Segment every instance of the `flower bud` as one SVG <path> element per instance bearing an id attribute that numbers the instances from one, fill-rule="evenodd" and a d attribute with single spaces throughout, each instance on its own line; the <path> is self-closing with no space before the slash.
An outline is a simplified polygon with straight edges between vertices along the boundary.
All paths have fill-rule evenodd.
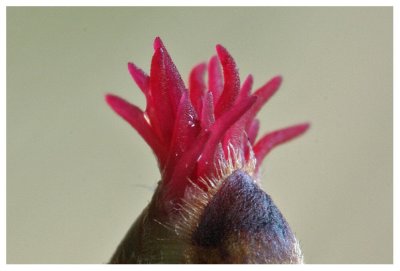
<path id="1" fill-rule="evenodd" d="M 113 110 L 130 124 L 143 138 L 155 154 L 161 175 L 161 179 L 151 201 L 130 229 L 112 257 L 109 263 L 302 263 L 303 259 L 299 244 L 285 219 L 272 200 L 259 186 L 258 171 L 265 156 L 276 146 L 303 134 L 309 127 L 308 123 L 292 126 L 271 132 L 256 140 L 260 122 L 255 118 L 258 112 L 277 90 L 283 79 L 278 75 L 251 94 L 253 80 L 251 74 L 241 86 L 236 62 L 224 47 L 217 45 L 217 56 L 212 57 L 208 64 L 199 64 L 191 71 L 187 90 L 161 39 L 157 37 L 154 42 L 154 52 L 149 76 L 131 62 L 127 66 L 134 80 L 145 95 L 147 104 L 145 111 L 114 95 L 107 95 L 106 100 Z M 208 86 L 203 80 L 208 70 Z"/>

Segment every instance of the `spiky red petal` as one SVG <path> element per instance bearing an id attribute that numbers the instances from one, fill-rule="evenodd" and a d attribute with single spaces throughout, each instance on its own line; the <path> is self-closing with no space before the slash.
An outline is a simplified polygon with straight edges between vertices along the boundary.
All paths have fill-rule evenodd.
<path id="1" fill-rule="evenodd" d="M 217 45 L 216 49 L 222 66 L 224 78 L 224 84 L 223 91 L 216 105 L 215 110 L 215 114 L 217 118 L 230 109 L 233 105 L 238 95 L 240 87 L 240 80 L 238 71 L 234 60 L 227 50 L 221 45 Z"/>
<path id="2" fill-rule="evenodd" d="M 149 88 L 149 83 L 150 79 L 148 75 L 142 70 L 139 68 L 133 63 L 128 63 L 128 69 L 131 75 L 135 82 L 142 91 L 146 97 L 148 96 Z"/>
<path id="3" fill-rule="evenodd" d="M 162 156 L 165 151 L 164 147 L 154 133 L 152 128 L 145 119 L 144 112 L 134 105 L 124 100 L 117 96 L 110 94 L 106 95 L 106 101 L 113 110 L 130 124 L 141 136 L 152 149 L 157 157 Z"/>
<path id="4" fill-rule="evenodd" d="M 223 80 L 221 68 L 220 63 L 218 56 L 213 56 L 210 60 L 208 66 L 208 88 L 211 92 L 213 96 L 214 102 L 214 103 L 218 102 L 219 99 L 221 95 L 223 88 Z"/>
<path id="5" fill-rule="evenodd" d="M 207 64 L 203 63 L 200 64 L 196 66 L 195 66 L 191 72 L 189 80 L 190 98 L 191 102 L 197 113 L 199 115 L 201 114 L 203 102 L 203 94 L 204 96 L 206 90 L 206 86 L 204 80 L 205 73 L 207 68 Z"/>
<path id="6" fill-rule="evenodd" d="M 278 130 L 272 132 L 264 136 L 255 144 L 253 148 L 254 150 L 255 156 L 258 162 L 256 167 L 258 168 L 267 154 L 275 147 L 292 139 L 299 136 L 308 130 L 310 124 L 306 123 L 292 126 Z"/>

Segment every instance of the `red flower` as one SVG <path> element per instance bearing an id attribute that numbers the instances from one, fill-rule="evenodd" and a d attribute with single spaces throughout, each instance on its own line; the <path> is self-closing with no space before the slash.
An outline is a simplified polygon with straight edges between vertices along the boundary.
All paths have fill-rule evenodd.
<path id="1" fill-rule="evenodd" d="M 164 184 L 170 186 L 169 198 L 181 197 L 189 184 L 188 178 L 197 184 L 200 177 L 209 177 L 215 175 L 218 169 L 218 160 L 222 158 L 228 159 L 229 145 L 233 149 L 243 153 L 246 160 L 250 159 L 252 151 L 256 159 L 255 172 L 256 174 L 265 156 L 276 146 L 300 135 L 310 127 L 307 123 L 292 126 L 269 133 L 256 141 L 259 128 L 259 121 L 255 117 L 262 107 L 280 87 L 282 80 L 281 76 L 276 76 L 251 94 L 253 79 L 250 74 L 241 86 L 239 75 L 235 61 L 226 49 L 220 45 L 216 46 L 217 56 L 213 56 L 208 64 L 202 63 L 193 68 L 189 81 L 189 91 L 185 86 L 183 81 L 161 40 L 158 36 L 154 42 L 154 53 L 151 64 L 150 77 L 133 63 L 127 64 L 130 74 L 146 97 L 147 105 L 145 112 L 130 103 L 112 94 L 106 95 L 106 100 L 113 110 L 135 128 L 151 148 L 156 156 Z M 204 77 L 208 67 L 208 85 L 204 81 Z"/>
<path id="2" fill-rule="evenodd" d="M 173 205 L 165 207 L 167 211 L 185 197 L 185 191 L 196 193 L 189 189 L 193 183 L 205 190 L 210 189 L 209 184 L 203 181 L 232 173 L 234 169 L 242 168 L 256 179 L 257 173 L 264 158 L 274 147 L 304 133 L 310 127 L 307 123 L 292 126 L 269 133 L 256 140 L 259 128 L 259 122 L 255 117 L 262 107 L 280 87 L 282 80 L 281 76 L 276 76 L 252 93 L 253 78 L 250 74 L 241 85 L 235 61 L 226 49 L 220 45 L 216 46 L 217 55 L 212 57 L 208 64 L 202 63 L 194 67 L 190 74 L 188 89 L 185 85 L 160 38 L 154 40 L 154 53 L 151 64 L 150 76 L 132 63 L 127 64 L 130 74 L 145 96 L 147 104 L 145 111 L 119 97 L 109 94 L 105 99 L 115 112 L 127 121 L 137 131 L 150 147 L 157 158 L 162 182 L 158 190 L 163 203 Z M 208 83 L 204 82 L 206 73 L 208 74 Z"/>

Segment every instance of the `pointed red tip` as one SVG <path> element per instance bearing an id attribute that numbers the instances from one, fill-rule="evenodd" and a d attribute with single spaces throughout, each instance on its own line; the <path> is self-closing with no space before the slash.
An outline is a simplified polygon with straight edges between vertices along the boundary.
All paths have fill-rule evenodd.
<path id="1" fill-rule="evenodd" d="M 210 58 L 209 63 L 212 63 L 213 61 L 214 64 L 219 62 L 218 56 L 216 55 L 214 55 Z"/>
<path id="2" fill-rule="evenodd" d="M 282 76 L 278 75 L 274 77 L 258 90 L 257 90 L 255 94 L 258 95 L 259 95 L 267 99 L 273 95 L 279 88 L 281 85 L 283 80 Z"/>
<path id="3" fill-rule="evenodd" d="M 302 123 L 304 124 L 299 124 L 298 127 L 302 132 L 300 133 L 303 133 L 307 131 L 311 126 L 311 124 L 309 123 Z"/>
<path id="4" fill-rule="evenodd" d="M 248 75 L 243 84 L 240 90 L 239 95 L 239 99 L 237 100 L 240 100 L 244 98 L 249 96 L 250 94 L 253 83 L 253 77 L 250 73 L 250 75 Z"/>
<path id="5" fill-rule="evenodd" d="M 215 113 L 216 117 L 221 116 L 225 112 L 229 110 L 233 105 L 239 93 L 240 87 L 240 79 L 236 64 L 234 60 L 227 50 L 221 45 L 217 45 L 216 48 L 218 56 L 222 66 L 224 81 L 224 86 L 220 98 L 216 104 Z"/>
<path id="6" fill-rule="evenodd" d="M 271 81 L 275 83 L 273 84 L 280 85 L 281 85 L 283 80 L 283 77 L 280 75 L 276 75 L 278 76 L 273 77 Z"/>
<path id="7" fill-rule="evenodd" d="M 158 36 L 157 36 L 154 41 L 153 44 L 154 50 L 156 50 L 160 48 L 164 47 L 164 45 L 160 37 Z"/>
<path id="8" fill-rule="evenodd" d="M 269 81 L 261 87 L 254 92 L 255 96 L 259 97 L 258 103 L 254 108 L 252 113 L 254 117 L 258 112 L 271 97 L 276 93 L 279 88 L 281 84 L 283 79 L 282 76 L 275 76 Z"/>
<path id="9" fill-rule="evenodd" d="M 128 65 L 128 70 L 134 80 L 138 86 L 146 96 L 148 91 L 149 86 L 149 82 L 150 78 L 149 77 L 144 71 L 139 68 L 133 63 L 129 62 Z"/>
<path id="10" fill-rule="evenodd" d="M 281 144 L 291 140 L 303 134 L 309 129 L 310 125 L 309 123 L 303 123 L 274 131 L 264 136 L 255 144 L 254 149 L 255 156 L 257 160 L 257 170 L 260 165 L 264 159 L 267 154 L 275 147 Z"/>
<path id="11" fill-rule="evenodd" d="M 217 52 L 221 50 L 227 51 L 225 47 L 223 45 L 219 44 L 218 43 L 215 47 L 217 51 Z"/>
<path id="12" fill-rule="evenodd" d="M 105 98 L 105 100 L 109 106 L 110 104 L 111 108 L 113 104 L 118 100 L 117 96 L 116 96 L 112 94 L 106 94 L 104 98 Z"/>
<path id="13" fill-rule="evenodd" d="M 147 143 L 152 149 L 161 162 L 164 158 L 165 154 L 165 149 L 157 137 L 154 133 L 153 130 L 145 118 L 142 110 L 136 106 L 115 95 L 111 94 L 106 94 L 105 99 L 107 103 L 114 111 L 117 114 L 130 124 L 141 136 Z"/>
<path id="14" fill-rule="evenodd" d="M 218 56 L 220 60 L 225 58 L 231 55 L 229 53 L 228 50 L 226 48 L 219 44 L 217 46 L 216 44 L 216 49 Z"/>
<path id="15" fill-rule="evenodd" d="M 115 95 L 111 94 L 105 94 L 105 99 L 108 105 L 119 115 L 125 119 L 129 122 L 130 122 L 132 118 L 137 117 L 135 116 L 139 114 L 136 112 L 142 112 L 139 108 L 134 105 L 132 105 L 123 99 Z"/>
<path id="16" fill-rule="evenodd" d="M 236 68 L 236 66 L 235 62 L 233 58 L 226 48 L 221 45 L 218 44 L 216 47 L 217 55 L 222 65 L 223 66 L 228 64 Z"/>
<path id="17" fill-rule="evenodd" d="M 254 79 L 252 75 L 250 73 L 246 78 L 244 82 L 242 87 L 246 85 L 251 88 L 251 87 L 253 84 Z"/>

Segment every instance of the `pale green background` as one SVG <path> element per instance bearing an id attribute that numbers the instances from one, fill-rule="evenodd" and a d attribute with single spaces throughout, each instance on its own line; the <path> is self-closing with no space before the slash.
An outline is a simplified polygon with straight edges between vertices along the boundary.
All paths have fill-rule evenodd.
<path id="1" fill-rule="evenodd" d="M 300 240 L 307 263 L 392 263 L 392 8 L 117 8 L 7 8 L 7 263 L 106 263 L 130 225 L 149 200 L 159 176 L 152 153 L 132 128 L 116 116 L 105 104 L 102 96 L 108 92 L 117 93 L 144 108 L 144 98 L 127 73 L 126 63 L 132 60 L 148 72 L 152 53 L 152 41 L 157 34 L 162 37 L 184 79 L 193 65 L 215 54 L 214 46 L 219 42 L 228 48 L 237 61 L 243 79 L 249 72 L 255 76 L 255 86 L 259 86 L 276 74 L 284 75 L 284 84 L 260 115 L 263 132 L 304 121 L 311 121 L 312 129 L 304 136 L 272 152 L 264 163 L 263 187 L 274 199 Z"/>

